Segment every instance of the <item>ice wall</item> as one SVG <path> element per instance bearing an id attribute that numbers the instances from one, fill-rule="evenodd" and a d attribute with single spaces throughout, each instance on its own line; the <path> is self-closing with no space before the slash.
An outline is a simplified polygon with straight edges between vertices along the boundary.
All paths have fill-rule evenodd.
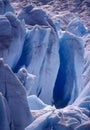
<path id="1" fill-rule="evenodd" d="M 34 94 L 41 98 L 44 102 L 48 104 L 52 104 L 53 90 L 57 74 L 60 62 L 59 57 L 59 52 L 58 54 L 59 48 L 58 36 L 57 34 L 54 23 L 53 22 L 46 14 L 42 9 L 34 9 L 33 6 L 28 6 L 19 14 L 18 18 L 20 19 L 24 19 L 25 21 L 25 22 L 29 28 L 28 28 L 26 36 L 22 53 L 21 57 L 15 69 L 17 71 L 20 67 L 21 66 L 25 65 L 29 73 L 36 75 L 36 80 L 35 84 L 31 87 L 31 91 L 30 94 Z M 33 26 L 30 26 L 31 25 Z M 48 98 L 45 98 L 46 97 Z"/>
<path id="2" fill-rule="evenodd" d="M 0 60 L 0 91 L 3 95 L 7 101 L 10 112 L 10 117 L 13 124 L 13 129 L 12 127 L 11 130 L 15 129 L 16 130 L 22 130 L 28 125 L 30 124 L 28 123 L 31 123 L 33 118 L 32 117 L 30 110 L 29 112 L 29 107 L 28 105 L 26 93 L 24 88 L 20 81 L 19 81 L 17 77 L 12 71 L 9 67 L 8 65 L 4 65 L 2 60 Z M 10 127 L 10 121 L 5 122 L 8 123 L 7 129 L 9 129 Z M 9 111 L 8 110 L 5 106 L 5 110 L 3 108 L 3 111 Z M 6 113 L 6 115 L 9 116 L 8 113 L 5 112 L 1 113 L 3 112 L 0 113 L 4 114 L 3 113 L 5 114 Z M 5 121 L 8 118 L 9 121 L 10 120 L 9 117 L 7 117 L 6 118 Z M 4 118 L 6 117 L 3 118 L 2 117 L 2 121 Z M 1 123 L 0 125 L 1 127 Z"/>
<path id="3" fill-rule="evenodd" d="M 25 36 L 25 31 L 24 24 L 18 20 L 14 14 L 10 12 L 11 13 L 7 13 L 4 15 L 0 15 L 0 27 L 1 25 L 0 30 L 0 57 L 4 58 L 4 62 L 9 65 L 13 70 L 16 65 L 21 55 L 24 42 Z"/>
<path id="4" fill-rule="evenodd" d="M 63 33 L 59 40 L 60 49 L 59 50 L 60 61 L 60 65 L 57 77 L 55 84 L 53 95 L 54 101 L 57 108 L 59 107 L 63 107 L 67 105 L 68 104 L 72 104 L 74 101 L 78 96 L 82 90 L 83 89 L 82 76 L 84 60 L 84 48 L 83 50 L 84 44 L 83 39 L 72 34 L 67 31 Z"/>
<path id="5" fill-rule="evenodd" d="M 0 15 L 5 14 L 7 12 L 13 12 L 14 14 L 14 10 L 9 1 L 10 0 L 0 0 Z"/>
<path id="6" fill-rule="evenodd" d="M 90 95 L 89 90 L 90 86 L 90 35 L 88 30 L 78 18 L 73 19 L 69 24 L 68 23 L 69 21 L 65 22 L 69 25 L 67 26 L 65 31 L 62 31 L 60 22 L 57 27 L 49 16 L 42 8 L 38 8 L 31 5 L 26 7 L 22 7 L 22 11 L 18 15 L 13 13 L 13 9 L 10 4 L 8 0 L 0 0 L 0 58 L 3 58 L 4 62 L 0 59 L 0 118 L 0 130 L 42 130 L 46 129 L 63 130 L 81 130 L 90 129 Z M 47 106 L 53 103 L 57 107 Z M 66 107 L 61 109 L 56 109 L 56 108 Z M 67 15 L 66 21 L 70 15 Z M 62 16 L 64 21 L 65 16 Z"/>
<path id="7" fill-rule="evenodd" d="M 90 69 L 89 69 L 90 67 L 88 66 L 90 62 L 90 56 L 89 58 L 90 52 L 90 34 L 87 34 L 84 38 L 84 45 L 85 43 L 84 52 L 85 50 L 84 57 L 84 69 L 83 74 L 84 78 L 83 81 L 84 87 L 82 91 L 79 95 L 75 101 L 72 105 L 68 105 L 68 106 L 62 109 L 56 109 L 54 108 L 47 110 L 47 113 L 43 114 L 27 127 L 26 126 L 25 130 L 41 130 L 45 129 L 64 130 L 89 130 L 90 128 L 90 104 L 90 91 L 89 93 L 90 85 L 90 77 L 89 75 Z"/>

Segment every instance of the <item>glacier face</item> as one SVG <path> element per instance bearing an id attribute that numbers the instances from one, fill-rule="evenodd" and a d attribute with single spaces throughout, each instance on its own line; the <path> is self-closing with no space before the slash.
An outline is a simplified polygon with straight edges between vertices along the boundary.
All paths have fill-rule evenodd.
<path id="1" fill-rule="evenodd" d="M 31 95 L 27 97 L 28 102 L 30 110 L 38 110 L 43 109 L 48 106 L 48 105 L 43 102 L 41 102 L 43 101 L 39 99 L 41 98 L 39 98 L 35 95 Z"/>
<path id="2" fill-rule="evenodd" d="M 30 94 L 31 88 L 32 88 L 34 83 L 35 83 L 36 77 L 35 75 L 28 73 L 26 69 L 24 68 L 26 67 L 23 67 L 20 69 L 19 70 L 16 74 L 18 78 L 25 88 L 27 96 Z"/>
<path id="3" fill-rule="evenodd" d="M 12 128 L 12 122 L 10 118 L 10 112 L 7 102 L 5 98 L 0 91 L 0 129 L 7 130 L 13 129 Z M 11 123 L 11 127 L 10 125 Z"/>
<path id="4" fill-rule="evenodd" d="M 54 24 L 53 20 L 49 16 L 43 9 L 37 8 L 31 5 L 26 7 L 17 15 L 15 13 L 8 0 L 0 0 L 0 55 L 0 118 L 0 130 L 42 130 L 46 129 L 63 130 L 85 130 L 90 128 L 90 121 L 89 123 L 90 115 L 90 91 L 89 93 L 90 85 L 90 33 L 80 20 L 78 17 L 70 21 L 65 31 L 62 32 L 60 20 L 58 25 Z M 56 107 L 50 106 L 51 104 L 55 105 Z M 56 109 L 56 108 L 66 107 L 61 109 Z M 65 17 L 61 18 L 64 20 Z M 55 23 L 58 22 L 56 19 Z"/>
<path id="5" fill-rule="evenodd" d="M 8 123 L 9 127 L 11 127 L 10 124 L 12 125 L 13 128 L 10 129 L 14 129 L 23 130 L 28 124 L 29 126 L 29 122 L 30 124 L 32 120 L 32 116 L 30 111 L 29 110 L 28 101 L 27 103 L 27 98 L 25 90 L 23 86 L 19 81 L 17 77 L 12 71 L 8 65 L 4 65 L 3 60 L 0 60 L 0 82 L 1 86 L 0 87 L 0 91 L 3 95 L 6 98 L 7 102 L 9 108 L 9 113 L 7 112 L 7 114 L 4 116 L 8 115 L 6 116 L 10 116 L 5 119 L 8 119 L 9 121 L 5 123 Z M 6 107 L 4 110 L 7 111 L 8 111 L 8 110 Z M 1 126 L 0 124 L 1 129 L 4 129 Z M 11 124 L 12 122 L 14 124 Z M 2 117 L 4 118 L 6 118 L 4 117 Z M 7 128 L 8 130 L 8 127 Z"/>
<path id="6" fill-rule="evenodd" d="M 46 14 L 42 9 L 33 8 L 33 6 L 28 6 L 19 14 L 18 18 L 22 20 L 23 18 L 28 27 L 29 25 L 28 29 L 27 30 L 24 45 L 22 52 L 22 54 L 16 66 L 15 71 L 17 71 L 20 67 L 21 66 L 25 65 L 26 69 L 27 67 L 28 72 L 33 74 L 37 77 L 35 82 L 33 86 L 32 85 L 30 94 L 34 94 L 41 98 L 44 102 L 48 104 L 52 104 L 52 98 L 54 85 L 56 78 L 60 62 L 59 57 L 59 52 L 58 54 L 59 49 L 58 36 L 56 31 L 55 26 L 53 22 Z M 31 25 L 33 26 L 30 26 Z M 48 98 L 45 98 L 46 97 Z"/>
<path id="7" fill-rule="evenodd" d="M 56 107 L 63 107 L 67 105 L 68 104 L 72 104 L 74 101 L 78 96 L 82 90 L 83 89 L 82 76 L 84 60 L 84 50 L 83 48 L 84 44 L 82 38 L 76 36 L 72 34 L 67 31 L 63 33 L 59 40 L 60 46 L 59 52 L 60 60 L 60 65 L 57 77 L 55 84 L 53 95 L 54 100 Z"/>
<path id="8" fill-rule="evenodd" d="M 17 63 L 21 55 L 24 42 L 25 36 L 25 28 L 24 28 L 22 23 L 18 20 L 14 14 L 10 12 L 9 14 L 9 12 L 7 13 L 3 16 L 1 14 L 0 19 L 0 26 L 1 24 L 0 33 L 1 31 L 0 37 L 1 41 L 0 39 L 1 46 L 0 57 L 3 57 L 6 64 L 7 64 L 13 69 Z"/>
<path id="9" fill-rule="evenodd" d="M 31 88 L 31 94 L 35 94 L 42 99 L 45 103 L 50 104 L 51 104 L 52 100 L 52 97 L 54 85 L 58 70 L 59 66 L 59 58 L 58 49 L 59 51 L 58 39 L 57 39 L 58 37 L 55 31 L 48 27 L 41 27 L 37 25 L 37 26 L 32 27 L 30 28 L 32 29 L 28 30 L 25 41 L 21 57 L 16 67 L 16 71 L 20 65 L 21 66 L 25 65 L 28 71 L 28 72 L 33 74 L 37 77 L 34 84 Z M 47 97 L 47 99 L 45 98 L 43 97 Z M 52 82 L 49 82 L 50 81 Z"/>
<path id="10" fill-rule="evenodd" d="M 83 37 L 87 32 L 88 34 L 88 30 L 87 29 L 80 20 L 79 18 L 74 18 L 69 24 L 66 30 L 76 35 L 77 36 Z"/>
<path id="11" fill-rule="evenodd" d="M 0 0 L 0 15 L 2 15 L 6 13 L 7 12 L 13 12 L 14 14 L 14 10 L 9 1 L 10 0 Z"/>

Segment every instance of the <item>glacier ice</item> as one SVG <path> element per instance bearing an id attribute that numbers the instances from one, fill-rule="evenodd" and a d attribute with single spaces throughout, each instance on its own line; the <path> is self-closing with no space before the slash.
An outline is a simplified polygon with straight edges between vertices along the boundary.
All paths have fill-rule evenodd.
<path id="1" fill-rule="evenodd" d="M 88 30 L 87 29 L 80 20 L 79 18 L 74 18 L 69 24 L 66 30 L 76 35 L 81 37 L 88 33 Z"/>
<path id="2" fill-rule="evenodd" d="M 90 33 L 88 30 L 76 15 L 65 12 L 58 14 L 58 21 L 53 22 L 52 18 L 57 16 L 52 17 L 41 8 L 34 7 L 34 5 L 30 5 L 22 8 L 22 9 L 19 13 L 15 14 L 9 0 L 0 0 L 0 58 L 4 58 L 0 60 L 0 130 L 49 130 L 53 129 L 56 130 L 90 130 L 90 91 L 89 93 L 90 85 Z M 54 107 L 49 105 L 53 103 Z M 61 109 L 55 109 L 59 107 Z"/>
<path id="3" fill-rule="evenodd" d="M 22 67 L 18 72 L 17 74 L 16 72 L 16 74 L 20 81 L 23 85 L 25 88 L 27 95 L 28 96 L 31 90 L 31 87 L 32 89 L 34 82 L 35 84 L 36 76 L 35 75 L 28 73 L 26 69 L 24 68 L 26 67 Z"/>
<path id="4" fill-rule="evenodd" d="M 90 65 L 89 67 L 90 61 L 90 34 L 87 34 L 84 38 L 85 44 L 84 51 L 85 49 L 84 58 L 84 62 L 85 60 L 84 64 L 83 75 L 83 79 L 84 89 L 77 99 L 76 98 L 75 104 L 80 104 L 80 106 L 85 107 L 86 105 L 86 108 L 90 109 L 89 105 L 89 101 L 90 97 L 89 96 L 90 92 L 89 94 L 90 80 Z M 82 104 L 79 103 L 80 101 L 81 98 Z"/>
<path id="5" fill-rule="evenodd" d="M 84 83 L 83 82 L 84 86 L 84 87 L 82 91 L 76 99 L 72 105 L 68 105 L 67 107 L 60 109 L 55 109 L 55 108 L 46 113 L 42 115 L 38 118 L 32 123 L 29 126 L 24 129 L 27 130 L 40 130 L 47 129 L 62 130 L 60 129 L 65 130 L 87 130 L 85 129 L 89 130 L 90 128 L 90 120 L 89 122 L 90 116 L 90 94 L 89 90 L 90 86 L 90 75 L 89 77 L 90 70 L 88 65 L 90 61 L 90 56 L 89 58 L 90 53 L 90 49 L 89 51 L 90 45 L 90 36 L 89 34 L 84 37 L 85 39 L 85 46 L 84 51 L 85 49 L 84 57 L 85 57 L 84 61 L 85 59 L 84 65 L 84 69 L 83 73 L 85 78 L 83 79 Z M 86 81 L 88 81 L 87 83 L 86 85 Z M 47 119 L 47 123 L 46 121 Z"/>
<path id="6" fill-rule="evenodd" d="M 23 23 L 19 21 L 13 13 L 9 12 L 9 13 L 4 14 L 6 15 L 0 15 L 0 27 L 1 25 L 0 32 L 0 57 L 4 58 L 4 62 L 9 65 L 13 70 L 18 61 L 21 55 L 24 42 L 25 36 L 26 32 L 25 34 L 25 29 Z"/>
<path id="7" fill-rule="evenodd" d="M 13 129 L 12 124 L 10 113 L 10 112 L 7 102 L 5 98 L 0 91 L 0 129 L 3 130 L 8 130 Z"/>
<path id="8" fill-rule="evenodd" d="M 68 104 L 72 104 L 74 100 L 75 100 L 82 90 L 83 89 L 82 76 L 84 60 L 84 48 L 83 50 L 84 43 L 82 39 L 82 38 L 76 36 L 72 34 L 67 31 L 65 31 L 62 35 L 59 40 L 60 50 L 59 48 L 60 61 L 60 65 L 57 77 L 55 84 L 53 95 L 54 101 L 57 108 L 63 107 L 67 105 Z"/>
<path id="9" fill-rule="evenodd" d="M 15 71 L 18 71 L 20 68 L 21 67 L 25 65 L 29 73 L 36 75 L 36 80 L 34 84 L 31 88 L 30 94 L 35 94 L 39 97 L 46 103 L 48 104 L 52 104 L 52 99 L 53 89 L 57 74 L 60 62 L 59 57 L 58 51 L 59 49 L 58 41 L 58 37 L 55 26 L 53 22 L 48 16 L 42 9 L 35 8 L 31 5 L 26 7 L 25 7 L 23 11 L 19 14 L 18 18 L 21 20 L 24 19 L 26 24 L 27 24 L 28 29 L 27 30 L 24 44 L 21 56 L 15 68 Z M 53 82 L 48 82 L 51 80 Z M 47 98 L 43 98 L 46 97 L 47 95 Z M 31 25 L 33 26 L 30 26 Z"/>
<path id="10" fill-rule="evenodd" d="M 43 108 L 47 107 L 47 103 L 46 105 L 41 99 L 40 101 L 40 97 L 39 99 L 36 95 L 31 95 L 27 97 L 28 102 L 30 110 L 36 110 L 45 109 Z"/>
<path id="11" fill-rule="evenodd" d="M 32 118 L 32 116 L 30 111 L 29 108 L 27 100 L 27 98 L 25 90 L 21 83 L 21 81 L 20 83 L 17 77 L 12 71 L 8 65 L 4 65 L 3 62 L 3 60 L 0 60 L 0 86 L 1 84 L 0 88 L 0 92 L 2 92 L 3 96 L 6 98 L 10 111 L 12 122 L 13 120 L 14 129 L 19 130 L 23 130 L 30 122 L 31 124 Z"/>
<path id="12" fill-rule="evenodd" d="M 13 12 L 14 14 L 14 10 L 9 1 L 10 0 L 0 0 L 0 15 L 5 14 L 7 12 Z"/>
<path id="13" fill-rule="evenodd" d="M 31 90 L 30 94 L 35 94 L 41 98 L 45 103 L 50 104 L 52 103 L 52 99 L 53 89 L 54 85 L 58 70 L 59 66 L 59 56 L 58 52 L 59 48 L 58 41 L 58 37 L 55 31 L 48 27 L 41 27 L 37 25 L 36 25 L 32 27 L 28 31 L 25 40 L 24 46 L 22 52 L 22 54 L 17 64 L 16 69 L 17 70 L 20 68 L 18 67 L 25 65 L 29 73 L 36 75 L 37 78 L 36 79 L 34 84 L 31 88 Z M 53 82 L 48 82 L 51 81 Z M 48 98 L 43 98 L 46 97 Z"/>

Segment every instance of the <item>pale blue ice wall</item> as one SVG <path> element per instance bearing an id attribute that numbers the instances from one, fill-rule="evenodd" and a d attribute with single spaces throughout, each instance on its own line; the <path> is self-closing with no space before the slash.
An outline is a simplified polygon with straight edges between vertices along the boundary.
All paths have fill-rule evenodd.
<path id="1" fill-rule="evenodd" d="M 0 18 L 0 27 L 1 25 L 0 32 L 0 46 L 1 50 L 0 51 L 0 57 L 4 58 L 4 62 L 7 64 L 13 69 L 16 65 L 21 55 L 24 43 L 25 35 L 26 34 L 24 24 L 19 20 L 18 20 L 14 14 L 10 12 L 6 13 L 5 15 L 1 15 Z"/>
<path id="2" fill-rule="evenodd" d="M 13 12 L 14 14 L 14 10 L 11 5 L 9 1 L 10 0 L 0 0 L 0 15 L 2 15 L 6 13 L 7 12 Z"/>
<path id="3" fill-rule="evenodd" d="M 59 59 L 59 55 L 58 50 L 59 52 L 58 36 L 56 31 L 55 26 L 53 22 L 42 9 L 33 8 L 33 6 L 28 6 L 19 14 L 18 18 L 22 20 L 23 18 L 28 27 L 26 36 L 23 49 L 22 52 L 22 54 L 14 70 L 16 73 L 20 67 L 24 65 L 27 68 L 28 72 L 32 73 L 32 74 L 36 75 L 37 79 L 34 86 L 33 85 L 30 94 L 35 94 L 41 98 L 45 103 L 51 104 L 53 99 L 52 98 L 54 85 L 56 78 L 60 62 Z M 48 98 L 45 98 L 46 97 Z"/>
<path id="4" fill-rule="evenodd" d="M 58 39 L 57 35 L 55 31 L 48 27 L 33 26 L 29 31 L 28 31 L 24 45 L 23 51 L 20 59 L 16 67 L 17 71 L 19 67 L 25 65 L 28 71 L 29 72 L 37 76 L 36 80 L 37 79 L 34 86 L 32 88 L 30 93 L 32 94 L 36 94 L 38 96 L 44 101 L 49 104 L 51 104 L 52 100 L 53 89 L 55 81 L 56 78 L 59 65 L 59 54 L 58 52 L 59 48 L 58 43 Z M 46 96 L 48 96 L 49 97 L 45 99 Z M 53 82 L 50 82 L 51 81 Z"/>

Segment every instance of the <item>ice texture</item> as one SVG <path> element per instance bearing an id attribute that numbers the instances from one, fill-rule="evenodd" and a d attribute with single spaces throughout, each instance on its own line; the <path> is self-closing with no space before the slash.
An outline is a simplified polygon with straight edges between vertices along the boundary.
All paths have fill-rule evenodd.
<path id="1" fill-rule="evenodd" d="M 14 10 L 9 1 L 10 0 L 0 0 L 0 15 L 2 15 L 6 13 L 7 12 L 13 12 L 14 14 Z"/>
<path id="2" fill-rule="evenodd" d="M 60 65 L 56 81 L 55 80 L 55 85 L 53 95 L 54 100 L 55 104 L 56 107 L 59 108 L 64 107 L 68 104 L 72 104 L 74 101 L 78 96 L 81 92 L 83 88 L 82 75 L 83 70 L 84 66 L 84 48 L 83 50 L 84 43 L 82 39 L 82 38 L 76 36 L 72 34 L 67 31 L 63 33 L 59 40 L 59 44 L 60 48 L 59 51 L 60 61 Z"/>
<path id="3" fill-rule="evenodd" d="M 0 27 L 1 25 L 0 30 L 0 57 L 4 58 L 4 62 L 9 65 L 13 70 L 16 65 L 21 55 L 24 42 L 25 36 L 25 30 L 23 22 L 20 22 L 13 13 L 9 12 L 7 13 L 3 16 L 4 15 L 0 15 Z"/>
<path id="4" fill-rule="evenodd" d="M 66 11 L 61 12 L 62 8 L 59 10 L 56 8 L 59 6 L 58 1 L 55 1 L 55 8 L 51 8 L 52 3 L 54 5 L 53 1 L 45 0 L 47 1 L 40 0 L 41 3 L 38 3 L 38 0 L 34 1 L 24 0 L 20 1 L 6 0 L 0 0 L 0 130 L 90 130 L 90 66 L 90 31 L 77 15 Z M 74 2 L 75 6 L 81 4 L 85 5 L 83 9 L 88 8 L 90 4 L 84 0 L 83 2 L 75 0 Z M 25 5 L 27 1 L 34 4 Z M 62 2 L 67 4 L 66 0 Z M 34 5 L 37 3 L 37 6 Z M 47 3 L 47 5 L 43 5 Z"/>
<path id="5" fill-rule="evenodd" d="M 6 99 L 10 110 L 11 117 L 14 127 L 14 129 L 19 130 L 23 130 L 32 120 L 32 116 L 30 111 L 29 108 L 27 100 L 27 98 L 25 90 L 23 86 L 19 81 L 17 77 L 12 71 L 8 65 L 4 65 L 3 62 L 3 60 L 0 60 L 0 85 L 1 83 L 0 89 L 0 93 L 1 91 L 3 95 Z M 7 110 L 9 109 L 4 108 Z"/>

